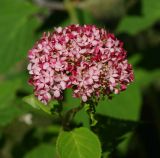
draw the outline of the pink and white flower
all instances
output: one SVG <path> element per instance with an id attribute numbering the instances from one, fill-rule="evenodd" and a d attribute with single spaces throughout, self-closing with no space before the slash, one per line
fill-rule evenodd
<path id="1" fill-rule="evenodd" d="M 102 28 L 98 28 L 93 25 L 86 25 L 82 26 L 76 25 L 71 25 L 64 28 L 59 27 L 55 29 L 53 33 L 44 33 L 41 38 L 28 53 L 29 62 L 28 67 L 30 78 L 29 82 L 34 88 L 35 94 L 39 100 L 46 104 L 52 99 L 62 99 L 64 90 L 68 88 L 73 89 L 73 97 L 80 97 L 85 102 L 92 98 L 93 95 L 98 97 L 99 99 L 101 95 L 109 95 L 113 93 L 117 94 L 126 89 L 128 84 L 134 80 L 134 77 L 132 67 L 128 62 L 126 58 L 126 52 L 123 47 L 123 43 L 118 40 L 114 35 L 109 33 Z"/>

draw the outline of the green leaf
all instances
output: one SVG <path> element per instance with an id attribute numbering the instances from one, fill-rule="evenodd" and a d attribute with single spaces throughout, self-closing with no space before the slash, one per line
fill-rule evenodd
<path id="1" fill-rule="evenodd" d="M 3 59 L 3 63 L 0 68 L 0 73 L 3 73 L 7 71 L 12 66 L 17 62 L 26 57 L 27 50 L 30 48 L 33 43 L 34 37 L 35 39 L 33 32 L 37 27 L 39 23 L 38 22 L 34 17 L 33 14 L 35 14 L 38 10 L 38 8 L 34 6 L 30 3 L 25 0 L 1 0 L 0 2 L 0 6 L 2 6 L 0 10 L 0 25 L 1 27 L 0 32 L 0 36 L 4 38 L 0 38 L 0 59 Z"/>
<path id="2" fill-rule="evenodd" d="M 147 16 L 155 17 L 160 18 L 160 12 L 159 7 L 160 9 L 160 4 L 159 0 L 151 0 L 153 1 L 149 0 L 142 0 L 142 4 L 143 8 L 142 9 L 142 13 Z"/>
<path id="3" fill-rule="evenodd" d="M 75 129 L 74 130 L 69 132 L 63 131 L 60 134 L 57 141 L 57 147 L 56 145 L 57 151 L 57 152 L 60 158 L 100 158 L 101 156 L 101 146 L 99 140 L 95 134 L 88 129 L 83 127 Z"/>
<path id="4" fill-rule="evenodd" d="M 136 79 L 136 84 L 141 88 L 143 88 L 147 87 L 150 83 L 159 81 L 160 79 L 160 69 L 157 69 L 153 71 L 148 71 L 144 69 L 136 69 L 135 73 Z"/>
<path id="5" fill-rule="evenodd" d="M 123 136 L 124 140 L 125 141 L 121 141 L 123 142 L 119 144 L 118 147 L 117 147 L 121 154 L 125 155 L 127 153 L 129 144 L 133 135 L 133 132 L 130 132 L 128 133 Z"/>
<path id="6" fill-rule="evenodd" d="M 53 114 L 54 107 L 57 105 L 58 105 L 58 101 L 54 100 L 49 103 L 46 105 L 45 105 L 40 101 L 33 95 L 30 95 L 23 98 L 24 103 L 25 102 L 32 106 L 32 107 L 43 110 L 45 112 L 51 115 L 52 114 Z"/>
<path id="7" fill-rule="evenodd" d="M 25 158 L 56 158 L 56 151 L 54 146 L 50 144 L 42 144 L 38 146 L 32 150 L 27 153 L 24 157 Z"/>
<path id="8" fill-rule="evenodd" d="M 130 34 L 134 34 L 133 35 L 139 32 L 140 31 L 141 31 L 148 27 L 152 24 L 152 21 L 150 19 L 146 18 L 142 18 L 138 16 L 126 16 L 126 18 L 125 16 L 119 25 L 118 30 L 117 28 L 117 32 L 126 32 Z"/>
<path id="9" fill-rule="evenodd" d="M 17 107 L 15 103 L 16 97 L 16 93 L 18 89 L 19 89 L 21 85 L 21 81 L 18 79 L 12 79 L 11 81 L 9 80 L 4 81 L 0 82 L 0 87 L 1 91 L 0 92 L 0 126 L 4 126 L 8 124 L 14 120 L 16 118 L 20 116 L 21 113 L 22 115 L 22 111 Z"/>
<path id="10" fill-rule="evenodd" d="M 149 27 L 151 27 L 156 21 L 160 19 L 160 5 L 159 0 L 142 0 L 142 16 L 127 16 L 123 18 L 119 25 L 117 29 L 117 32 L 126 32 L 134 35 L 135 34 L 148 28 Z"/>
<path id="11" fill-rule="evenodd" d="M 130 85 L 129 85 L 126 91 L 122 92 L 119 94 L 114 96 L 113 99 L 109 100 L 105 99 L 106 100 L 101 100 L 98 105 L 96 109 L 96 111 L 97 113 L 105 115 L 116 118 L 128 120 L 132 120 L 135 121 L 139 119 L 140 110 L 141 108 L 141 104 L 142 100 L 140 90 L 138 86 L 137 84 L 136 86 L 136 82 Z"/>
<path id="12" fill-rule="evenodd" d="M 139 63 L 142 59 L 142 54 L 140 53 L 136 53 L 138 54 L 135 54 L 128 59 L 129 63 L 132 64 L 133 68 L 134 67 L 138 66 L 136 65 L 139 64 Z"/>
<path id="13" fill-rule="evenodd" d="M 81 102 L 80 98 L 74 98 L 72 95 L 73 91 L 72 93 L 72 89 L 66 89 L 64 92 L 64 96 L 63 103 L 61 104 L 65 105 L 63 107 L 63 111 L 66 111 L 79 106 Z"/>
<path id="14" fill-rule="evenodd" d="M 13 106 L 14 107 L 9 107 L 1 109 L 0 112 L 0 126 L 4 126 L 10 123 L 16 118 L 19 116 L 20 116 L 21 112 L 17 107 Z"/>
<path id="15" fill-rule="evenodd" d="M 89 128 L 90 126 L 89 116 L 88 115 L 84 108 L 82 109 L 78 112 L 76 114 L 74 118 L 74 121 L 78 124 L 83 124 L 83 126 Z"/>
<path id="16" fill-rule="evenodd" d="M 16 94 L 15 94 L 18 89 L 20 86 L 20 80 L 15 80 L 9 81 L 10 80 L 6 81 L 0 82 L 0 110 L 7 107 L 11 105 L 11 103 L 14 99 L 16 96 Z"/>
<path id="17" fill-rule="evenodd" d="M 133 132 L 133 131 L 138 124 L 138 123 L 131 121 L 129 121 L 117 119 L 114 118 L 101 115 L 97 114 L 96 117 L 98 121 L 98 122 L 95 127 L 92 127 L 93 131 L 98 135 L 100 140 L 101 140 L 103 152 L 107 151 L 110 152 L 112 151 L 125 141 L 126 141 L 127 135 L 129 133 Z"/>
<path id="18" fill-rule="evenodd" d="M 72 89 L 66 89 L 64 93 L 65 98 L 64 99 L 64 105 L 68 106 L 75 107 L 80 105 L 80 101 L 82 101 L 78 98 L 74 98 L 72 95 L 73 91 L 72 93 Z"/>

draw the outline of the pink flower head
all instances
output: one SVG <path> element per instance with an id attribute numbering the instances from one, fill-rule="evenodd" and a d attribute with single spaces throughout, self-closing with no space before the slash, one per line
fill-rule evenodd
<path id="1" fill-rule="evenodd" d="M 30 76 L 30 84 L 34 86 L 34 91 L 39 100 L 46 104 L 52 99 L 62 99 L 64 90 L 68 88 L 73 89 L 73 97 L 81 98 L 85 102 L 89 99 L 94 95 L 98 98 L 103 95 L 109 95 L 113 93 L 117 94 L 121 91 L 125 90 L 128 84 L 133 81 L 134 77 L 132 67 L 128 62 L 126 58 L 126 52 L 123 47 L 123 43 L 118 40 L 114 35 L 107 32 L 103 29 L 98 28 L 93 25 L 86 25 L 82 26 L 76 25 L 71 25 L 64 28 L 59 27 L 55 29 L 53 33 L 44 33 L 40 40 L 39 40 L 29 52 L 28 56 L 29 58 L 29 63 L 28 68 Z"/>

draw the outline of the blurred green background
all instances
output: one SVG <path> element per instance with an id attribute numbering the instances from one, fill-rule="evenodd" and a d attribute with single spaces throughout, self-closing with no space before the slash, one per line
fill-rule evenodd
<path id="1" fill-rule="evenodd" d="M 99 136 L 102 141 L 103 152 L 103 158 L 111 157 L 112 158 L 160 158 L 160 89 L 160 0 L 63 0 L 0 0 L 0 158 L 56 158 L 55 145 L 56 140 L 60 127 L 60 123 L 57 117 L 52 117 L 40 111 L 35 110 L 21 100 L 26 95 L 32 94 L 33 90 L 27 83 L 28 77 L 28 73 L 26 69 L 27 65 L 27 52 L 41 35 L 45 31 L 51 31 L 54 27 L 61 26 L 65 26 L 73 23 L 86 24 L 93 24 L 102 27 L 115 34 L 118 38 L 124 42 L 124 46 L 128 53 L 128 57 L 129 61 L 133 66 L 135 74 L 135 82 L 123 93 L 110 100 L 101 101 L 97 109 L 97 118 L 100 123 L 93 129 Z M 79 126 L 83 125 L 88 127 L 88 117 L 82 110 L 75 118 L 75 125 Z M 64 102 L 69 108 L 73 105 L 79 104 L 77 100 L 73 99 L 69 93 L 66 93 L 68 99 Z"/>

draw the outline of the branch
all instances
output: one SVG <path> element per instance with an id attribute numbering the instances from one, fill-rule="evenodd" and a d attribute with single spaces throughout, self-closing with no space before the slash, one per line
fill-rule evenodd
<path id="1" fill-rule="evenodd" d="M 64 2 L 51 1 L 43 0 L 33 0 L 35 4 L 37 4 L 39 6 L 47 8 L 53 10 L 63 10 L 61 11 L 66 10 L 67 10 L 65 6 Z M 74 3 L 73 1 L 74 6 L 78 8 L 83 8 L 84 6 L 83 2 L 76 2 Z"/>
<path id="2" fill-rule="evenodd" d="M 44 0 L 34 0 L 35 3 L 39 6 L 48 8 L 52 10 L 65 10 L 65 7 L 63 2 L 50 1 Z"/>

